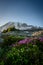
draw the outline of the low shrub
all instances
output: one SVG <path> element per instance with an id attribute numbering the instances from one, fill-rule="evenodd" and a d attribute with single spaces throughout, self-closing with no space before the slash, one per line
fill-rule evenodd
<path id="1" fill-rule="evenodd" d="M 4 47 L 0 47 L 0 65 L 43 65 L 43 42 L 42 39 L 40 40 L 40 39 L 28 40 L 28 39 L 25 39 L 23 40 L 23 38 L 20 38 L 20 37 L 18 38 L 18 37 L 10 36 L 8 38 L 5 39 L 5 41 L 4 41 L 4 45 L 3 45 Z M 17 44 L 17 46 L 16 46 L 16 42 L 19 42 L 19 44 Z M 11 44 L 14 43 L 15 46 L 13 46 Z M 12 46 L 10 47 L 10 45 Z M 25 41 L 25 42 L 24 42 Z M 22 42 L 22 43 L 21 43 Z M 5 45 L 5 46 L 4 45 Z"/>
<path id="2" fill-rule="evenodd" d="M 4 41 L 2 45 L 3 46 L 8 46 L 9 45 L 14 44 L 19 41 L 25 39 L 22 37 L 17 37 L 13 36 L 9 36 L 5 38 L 4 37 Z"/>
<path id="3" fill-rule="evenodd" d="M 12 47 L 11 50 L 10 50 L 7 52 L 5 58 L 6 56 L 6 60 L 4 61 L 4 65 L 18 65 L 16 64 L 21 65 L 29 65 L 27 64 L 32 65 L 38 65 L 42 64 L 41 61 L 40 62 L 38 61 L 41 60 L 41 56 L 38 55 L 40 55 L 40 51 L 37 45 L 35 45 L 29 44 L 28 48 L 26 45 L 21 45 L 20 49 L 19 47 Z M 39 57 L 40 57 L 40 58 L 39 59 Z"/>

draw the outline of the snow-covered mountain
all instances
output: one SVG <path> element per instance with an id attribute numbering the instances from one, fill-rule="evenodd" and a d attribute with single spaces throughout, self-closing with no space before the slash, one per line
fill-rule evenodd
<path id="1" fill-rule="evenodd" d="M 6 30 L 8 28 L 14 26 L 14 23 L 13 22 L 9 22 L 4 25 L 0 27 L 0 31 Z"/>
<path id="2" fill-rule="evenodd" d="M 32 25 L 28 25 L 25 23 L 13 22 L 9 22 L 4 25 L 0 27 L 0 29 L 1 33 L 4 29 L 5 30 L 10 27 L 15 27 L 15 29 L 24 30 L 28 30 L 37 28 L 36 29 L 38 28 Z"/>
<path id="3" fill-rule="evenodd" d="M 23 30 L 29 29 L 33 26 L 30 26 L 25 23 L 13 22 L 9 22 L 4 25 L 0 27 L 0 31 L 6 30 L 7 28 L 11 27 L 15 27 L 16 29 Z"/>

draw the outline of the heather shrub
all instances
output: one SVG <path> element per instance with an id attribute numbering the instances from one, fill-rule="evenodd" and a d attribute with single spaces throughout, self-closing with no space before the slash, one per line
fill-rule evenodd
<path id="1" fill-rule="evenodd" d="M 38 49 L 37 45 L 34 45 L 30 44 L 28 48 L 26 45 L 22 47 L 22 45 L 19 49 L 19 47 L 15 48 L 17 47 L 12 47 L 12 49 L 11 50 L 7 52 L 6 57 L 6 61 L 5 59 L 4 65 L 18 65 L 16 64 L 21 65 L 29 65 L 27 64 L 32 65 L 37 65 L 35 64 L 39 65 L 39 47 Z"/>
<path id="2" fill-rule="evenodd" d="M 2 45 L 3 46 L 7 46 L 13 44 L 14 44 L 19 41 L 25 38 L 21 37 L 17 37 L 13 36 L 9 36 L 5 38 L 4 37 L 4 41 Z"/>
<path id="3" fill-rule="evenodd" d="M 43 42 L 38 39 L 36 41 L 36 45 L 38 46 L 41 51 L 43 51 Z"/>
<path id="4" fill-rule="evenodd" d="M 2 58 L 4 50 L 1 48 L 0 49 L 0 60 Z"/>
<path id="5" fill-rule="evenodd" d="M 4 65 L 4 61 L 0 61 L 0 65 Z"/>
<path id="6" fill-rule="evenodd" d="M 6 38 L 3 44 L 4 44 L 3 47 L 0 47 L 0 65 L 43 65 L 43 41 L 41 37 L 41 39 L 37 38 L 39 39 L 31 39 L 27 38 L 25 39 L 21 37 L 8 36 L 10 37 Z M 16 43 L 17 41 L 17 45 L 16 47 Z M 13 46 L 11 45 L 14 44 Z M 11 42 L 11 43 L 10 44 L 10 42 Z"/>

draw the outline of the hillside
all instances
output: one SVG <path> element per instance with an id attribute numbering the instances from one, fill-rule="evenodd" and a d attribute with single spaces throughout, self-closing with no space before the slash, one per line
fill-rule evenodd
<path id="1" fill-rule="evenodd" d="M 37 32 L 33 32 L 32 36 L 43 36 L 43 31 L 39 31 Z"/>

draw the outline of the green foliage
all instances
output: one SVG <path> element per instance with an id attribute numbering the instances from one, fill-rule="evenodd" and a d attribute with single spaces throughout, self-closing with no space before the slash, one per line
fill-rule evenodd
<path id="1" fill-rule="evenodd" d="M 4 49 L 6 51 L 3 51 L 7 53 L 3 53 L 6 55 L 4 55 L 4 59 L 5 60 L 1 61 L 0 65 L 18 65 L 16 64 L 21 65 L 29 65 L 27 64 L 32 65 L 43 65 L 43 60 L 42 62 L 43 56 L 43 52 L 40 51 L 38 46 L 36 45 L 29 44 L 28 46 L 24 45 L 17 47 L 12 47 L 8 49 L 7 47 L 6 50 Z M 40 62 L 39 63 L 39 61 L 40 61 Z"/>
<path id="2" fill-rule="evenodd" d="M 3 31 L 3 33 L 6 33 L 12 31 L 20 31 L 17 29 L 14 28 L 16 27 L 9 27 L 8 29 Z"/>
<path id="3" fill-rule="evenodd" d="M 4 61 L 2 61 L 1 60 L 0 65 L 4 65 Z"/>
<path id="4" fill-rule="evenodd" d="M 2 58 L 4 50 L 1 48 L 0 49 L 0 58 Z"/>
<path id="5" fill-rule="evenodd" d="M 15 45 L 17 41 L 18 42 L 20 40 L 25 39 L 23 37 L 19 37 L 9 36 L 5 38 L 3 45 L 3 47 L 0 47 L 0 65 L 43 65 L 43 42 L 38 41 L 40 40 L 35 40 L 35 44 L 29 43 L 30 44 L 25 44 L 17 46 L 13 47 L 15 46 L 11 47 L 13 46 L 10 47 L 10 45 L 14 43 Z"/>
<path id="6" fill-rule="evenodd" d="M 4 30 L 3 33 L 6 33 L 7 31 L 8 30 Z"/>
<path id="7" fill-rule="evenodd" d="M 37 65 L 35 64 L 39 65 L 39 50 L 37 46 L 33 46 L 32 48 L 28 47 L 24 46 L 26 47 L 21 47 L 20 50 L 18 46 L 18 48 L 14 47 L 16 48 L 13 47 L 10 51 L 9 50 L 6 56 L 6 58 L 5 65 L 10 65 L 8 64 L 13 65 L 18 65 L 16 64 L 21 65 L 28 65 L 29 62 L 29 65 L 32 65 L 30 64 L 35 65 Z"/>
<path id="8" fill-rule="evenodd" d="M 4 43 L 2 43 L 2 46 L 7 46 L 13 44 L 14 44 L 19 41 L 25 38 L 23 37 L 17 37 L 10 35 L 11 36 L 6 36 L 8 37 L 4 38 Z"/>
<path id="9" fill-rule="evenodd" d="M 43 50 L 43 42 L 40 42 L 40 40 L 36 40 L 36 44 L 39 48 L 42 52 Z"/>

